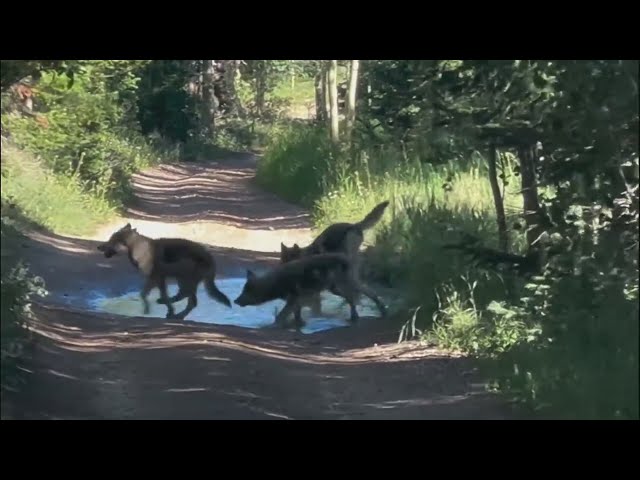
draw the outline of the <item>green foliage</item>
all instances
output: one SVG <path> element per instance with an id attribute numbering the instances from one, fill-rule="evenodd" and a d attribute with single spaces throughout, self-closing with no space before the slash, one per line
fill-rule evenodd
<path id="1" fill-rule="evenodd" d="M 403 153 L 391 149 L 360 152 L 358 158 L 352 160 L 342 155 L 332 154 L 327 134 L 311 127 L 291 126 L 281 130 L 274 138 L 258 167 L 258 182 L 287 199 L 311 206 L 315 225 L 318 231 L 337 221 L 358 221 L 377 204 L 384 200 L 391 200 L 391 205 L 380 223 L 365 235 L 365 244 L 375 243 L 375 248 L 368 252 L 365 272 L 368 277 L 382 284 L 404 289 L 407 307 L 423 306 L 417 319 L 421 325 L 431 320 L 431 313 L 437 304 L 435 289 L 443 282 L 458 278 L 461 272 L 468 268 L 468 260 L 453 251 L 443 249 L 444 245 L 459 242 L 464 235 L 472 234 L 491 245 L 496 243 L 496 226 L 493 216 L 493 201 L 489 184 L 485 179 L 487 167 L 483 158 L 477 154 L 468 162 L 457 163 L 452 161 L 438 166 L 423 163 L 419 156 L 408 160 Z M 516 211 L 522 207 L 518 181 L 514 181 L 507 187 L 506 204 L 509 210 Z M 496 290 L 505 295 L 501 280 L 483 281 L 487 299 Z M 512 241 L 515 248 L 524 249 L 524 237 L 514 231 Z M 506 171 L 513 170 L 507 160 Z"/>
<path id="2" fill-rule="evenodd" d="M 49 230 L 60 234 L 81 235 L 90 233 L 115 213 L 113 207 L 103 199 L 89 193 L 85 190 L 78 172 L 68 172 L 54 173 L 45 165 L 29 154 L 10 146 L 3 146 L 2 151 L 3 160 L 2 171 L 3 179 L 2 200 L 11 205 L 32 222 Z"/>
<path id="3" fill-rule="evenodd" d="M 142 132 L 146 134 L 156 133 L 170 141 L 187 142 L 197 131 L 199 121 L 197 99 L 184 88 L 198 73 L 193 61 L 179 60 L 156 60 L 148 63 L 140 73 L 141 80 L 137 96 L 138 117 Z"/>
<path id="4" fill-rule="evenodd" d="M 1 87 L 3 92 L 17 82 L 29 77 L 34 80 L 38 79 L 42 72 L 56 72 L 60 74 L 65 73 L 72 77 L 79 65 L 79 61 L 67 60 L 0 60 L 0 71 Z"/>
<path id="5" fill-rule="evenodd" d="M 435 312 L 433 328 L 426 333 L 426 338 L 430 341 L 448 348 L 474 354 L 483 357 L 497 358 L 522 342 L 534 342 L 538 340 L 541 332 L 541 324 L 533 322 L 521 306 L 510 305 L 507 301 L 492 301 L 485 306 L 478 305 L 476 290 L 479 284 L 477 280 L 471 284 L 464 278 L 466 284 L 464 290 L 460 285 L 448 284 L 443 285 L 438 296 L 438 307 Z"/>
<path id="6" fill-rule="evenodd" d="M 299 78 L 293 77 L 290 79 L 286 79 L 280 82 L 275 88 L 273 92 L 273 98 L 282 100 L 289 116 L 296 118 L 311 118 L 309 114 L 311 108 L 315 108 L 315 87 L 313 78 Z"/>
<path id="7" fill-rule="evenodd" d="M 2 396 L 8 390 L 16 390 L 23 379 L 19 374 L 20 363 L 24 358 L 29 339 L 28 321 L 31 317 L 31 302 L 35 296 L 43 297 L 47 293 L 41 278 L 32 276 L 22 262 L 10 262 L 8 258 L 3 258 L 0 276 L 0 382 Z M 10 225 L 6 223 L 3 216 L 0 225 L 0 235 L 2 239 L 2 256 L 7 257 L 11 256 L 8 249 L 13 240 L 19 236 L 18 232 Z"/>
<path id="8" fill-rule="evenodd" d="M 291 199 L 314 205 L 314 216 L 318 229 L 336 221 L 357 220 L 380 200 L 392 199 L 391 211 L 367 238 L 375 246 L 366 253 L 366 275 L 401 290 L 409 308 L 419 313 L 409 322 L 421 331 L 434 318 L 426 336 L 442 345 L 478 356 L 495 380 L 494 386 L 553 416 L 563 418 L 638 418 L 638 65 L 636 61 L 364 61 L 357 127 L 350 155 L 333 153 L 321 133 L 310 130 L 287 133 L 269 146 L 262 169 L 263 184 Z M 537 275 L 520 277 L 507 269 L 472 263 L 469 257 L 442 247 L 471 239 L 484 248 L 498 247 L 494 207 L 484 162 L 479 154 L 494 143 L 501 151 L 499 173 L 503 183 L 511 252 L 523 254 L 530 250 L 523 229 L 518 154 L 521 148 L 531 148 L 540 140 L 543 148 L 536 174 L 542 234 L 537 243 L 542 268 Z"/>
<path id="9" fill-rule="evenodd" d="M 37 107 L 42 114 L 38 116 L 22 116 L 16 113 L 4 114 L 2 118 L 3 132 L 10 134 L 17 145 L 41 157 L 57 175 L 73 175 L 86 191 L 101 200 L 117 205 L 129 197 L 129 180 L 132 173 L 156 161 L 158 157 L 148 142 L 138 133 L 135 123 L 135 93 L 138 79 L 135 73 L 140 66 L 135 62 L 103 61 L 86 61 L 72 79 L 66 75 L 44 73 L 38 86 Z"/>
<path id="10" fill-rule="evenodd" d="M 329 140 L 325 132 L 304 125 L 292 124 L 285 125 L 279 130 L 272 131 L 270 142 L 266 146 L 266 153 L 258 165 L 257 180 L 259 184 L 279 194 L 284 198 L 308 206 L 326 190 L 326 185 L 335 174 L 331 167 L 331 150 Z"/>

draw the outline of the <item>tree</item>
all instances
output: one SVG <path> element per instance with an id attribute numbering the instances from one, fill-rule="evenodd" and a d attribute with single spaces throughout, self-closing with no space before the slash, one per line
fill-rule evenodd
<path id="1" fill-rule="evenodd" d="M 215 131 L 215 115 L 218 108 L 219 102 L 215 94 L 214 86 L 216 78 L 216 60 L 204 60 L 202 90 L 203 94 L 202 113 L 202 134 L 206 137 L 212 137 Z"/>
<path id="2" fill-rule="evenodd" d="M 241 60 L 223 60 L 224 70 L 224 85 L 228 106 L 228 114 L 232 116 L 237 116 L 244 117 L 246 112 L 237 93 L 237 84 L 240 74 L 240 66 Z"/>
<path id="3" fill-rule="evenodd" d="M 359 60 L 352 60 L 349 77 L 349 82 L 347 103 L 346 126 L 345 137 L 350 141 L 356 117 L 356 107 L 357 91 L 359 72 Z"/>
<path id="4" fill-rule="evenodd" d="M 327 78 L 330 107 L 329 119 L 330 123 L 330 133 L 332 142 L 336 145 L 339 141 L 339 122 L 338 103 L 337 80 L 337 60 L 330 60 L 327 72 Z"/>

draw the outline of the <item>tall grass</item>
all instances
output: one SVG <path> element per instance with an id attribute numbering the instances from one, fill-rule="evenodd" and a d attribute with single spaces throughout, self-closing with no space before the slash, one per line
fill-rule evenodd
<path id="1" fill-rule="evenodd" d="M 566 256 L 577 264 L 563 267 L 565 271 L 581 271 L 585 261 L 605 263 L 591 266 L 596 276 L 586 272 L 568 276 L 546 271 L 538 278 L 518 277 L 506 270 L 484 268 L 448 246 L 472 238 L 489 247 L 497 247 L 498 243 L 494 206 L 485 159 L 477 153 L 466 159 L 434 162 L 432 149 L 409 156 L 393 148 L 361 149 L 356 156 L 340 155 L 331 149 L 325 133 L 311 127 L 289 126 L 281 130 L 268 147 L 258 171 L 258 182 L 288 199 L 311 207 L 317 231 L 336 221 L 357 221 L 383 199 L 392 202 L 381 222 L 365 235 L 365 243 L 373 247 L 365 251 L 364 275 L 371 280 L 396 289 L 406 308 L 409 328 L 402 329 L 401 336 L 410 331 L 420 333 L 428 342 L 476 356 L 497 389 L 554 418 L 638 418 L 638 323 L 637 280 L 635 290 L 625 284 L 615 269 L 607 268 L 606 246 L 596 245 L 592 258 Z M 511 250 L 523 254 L 526 245 L 520 215 L 522 208 L 519 177 L 513 175 L 513 159 L 506 158 L 505 173 L 510 182 L 504 193 Z M 633 294 L 621 295 L 629 289 Z"/>
<path id="2" fill-rule="evenodd" d="M 323 131 L 294 124 L 285 124 L 279 128 L 274 128 L 266 147 L 266 151 L 258 166 L 257 173 L 257 182 L 262 186 L 278 194 L 288 200 L 307 206 L 312 206 L 314 201 L 321 197 L 331 184 L 335 174 L 333 157 L 328 139 Z"/>
<path id="3" fill-rule="evenodd" d="M 27 152 L 2 144 L 2 199 L 4 204 L 10 205 L 32 222 L 54 232 L 62 234 L 81 235 L 90 233 L 102 223 L 114 215 L 116 207 L 105 198 L 94 195 L 86 191 L 78 174 L 72 171 L 67 174 L 55 173 L 43 163 Z M 12 208 L 6 208 L 2 213 L 11 216 Z"/>
<path id="4" fill-rule="evenodd" d="M 434 165 L 426 162 L 417 154 L 411 158 L 393 149 L 360 152 L 355 158 L 344 157 L 332 150 L 324 131 L 298 125 L 289 125 L 273 138 L 258 168 L 258 180 L 260 184 L 287 199 L 311 207 L 315 226 L 319 230 L 337 221 L 358 221 L 380 201 L 389 200 L 391 204 L 381 222 L 365 235 L 365 245 L 375 244 L 375 248 L 367 252 L 366 275 L 380 283 L 399 288 L 404 292 L 407 308 L 421 307 L 420 321 L 430 320 L 437 306 L 436 288 L 446 282 L 460 283 L 460 275 L 473 267 L 455 251 L 443 249 L 445 245 L 459 242 L 464 235 L 472 234 L 489 246 L 497 245 L 497 232 L 492 195 L 487 176 L 487 166 L 483 156 L 476 154 L 466 161 L 450 161 Z M 505 193 L 506 211 L 515 212 L 522 208 L 517 180 L 509 185 Z M 502 280 L 496 277 L 483 280 L 480 291 L 487 291 L 487 299 L 495 296 L 495 289 L 504 292 Z M 524 241 L 521 235 L 512 235 L 515 250 L 523 249 Z M 513 171 L 511 163 L 507 162 L 507 170 Z"/>

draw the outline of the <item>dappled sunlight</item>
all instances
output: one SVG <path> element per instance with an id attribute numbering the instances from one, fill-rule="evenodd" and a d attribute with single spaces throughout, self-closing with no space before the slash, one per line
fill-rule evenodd
<path id="1" fill-rule="evenodd" d="M 283 330 L 266 330 L 171 321 L 140 317 L 125 317 L 100 314 L 94 316 L 55 307 L 37 306 L 38 319 L 33 325 L 38 347 L 38 362 L 32 374 L 54 389 L 71 389 L 78 392 L 64 398 L 59 396 L 57 405 L 48 404 L 48 415 L 63 418 L 93 418 L 91 403 L 109 418 L 253 418 L 257 419 L 374 418 L 473 418 L 472 396 L 465 395 L 464 375 L 455 373 L 456 358 L 445 360 L 442 355 L 414 342 L 403 344 L 377 344 L 369 340 L 359 349 L 338 340 L 337 331 L 320 332 L 311 336 Z M 406 397 L 399 393 L 410 379 L 423 378 L 422 382 L 413 383 Z M 85 399 L 79 408 L 71 398 Z M 357 340 L 358 330 L 346 329 Z M 177 411 L 174 402 L 187 402 Z M 67 411 L 66 405 L 76 405 L 75 410 Z M 445 367 L 451 372 L 443 377 Z"/>
<path id="2" fill-rule="evenodd" d="M 78 380 L 78 377 L 64 373 L 56 371 L 56 370 L 49 369 L 47 372 L 53 375 L 58 377 L 63 378 L 74 380 Z"/>
<path id="3" fill-rule="evenodd" d="M 187 221 L 212 222 L 248 230 L 259 230 L 310 229 L 310 215 L 298 207 L 278 199 L 272 194 L 257 189 L 253 184 L 254 170 L 237 166 L 230 167 L 216 163 L 191 164 L 180 169 L 168 170 L 162 166 L 134 176 L 133 185 L 137 199 L 137 204 L 129 209 L 128 216 L 131 220 L 161 220 L 165 223 L 181 223 Z M 278 201 L 280 215 L 273 216 L 273 209 L 266 206 Z M 217 209 L 212 209 L 211 205 L 217 205 Z"/>
<path id="4" fill-rule="evenodd" d="M 106 260 L 95 247 L 127 222 L 148 237 L 182 237 L 210 245 L 218 268 L 216 283 L 230 299 L 237 297 L 244 282 L 245 268 L 257 270 L 279 261 L 280 243 L 307 245 L 313 238 L 307 213 L 256 189 L 252 184 L 253 171 L 234 168 L 211 169 L 210 165 L 159 167 L 136 177 L 136 201 L 124 218 L 104 226 L 89 239 L 75 239 L 43 234 L 31 237 L 42 269 L 55 288 L 53 297 L 65 307 L 37 305 L 38 320 L 31 327 L 37 339 L 37 361 L 31 373 L 51 392 L 65 391 L 69 394 L 54 394 L 46 403 L 46 418 L 254 418 L 258 419 L 353 418 L 384 412 L 416 411 L 421 404 L 438 409 L 447 402 L 433 399 L 431 394 L 398 400 L 375 380 L 383 378 L 386 385 L 407 383 L 407 374 L 426 378 L 428 383 L 443 382 L 438 365 L 444 365 L 444 355 L 422 345 L 375 344 L 367 325 L 380 313 L 366 296 L 358 307 L 360 321 L 350 326 L 348 308 L 342 299 L 325 292 L 322 318 L 311 318 L 309 308 L 302 311 L 307 324 L 303 331 L 259 328 L 273 324 L 275 309 L 283 306 L 278 301 L 255 307 L 224 307 L 211 301 L 201 285 L 198 291 L 198 305 L 186 321 L 165 320 L 166 307 L 156 304 L 157 289 L 150 296 L 151 312 L 144 317 L 139 296 L 140 277 L 124 254 Z M 393 324 L 373 330 L 388 340 L 396 335 Z M 187 304 L 185 300 L 174 305 L 178 312 Z M 170 282 L 169 294 L 177 292 L 177 286 Z"/>
<path id="5" fill-rule="evenodd" d="M 190 388 L 171 388 L 164 390 L 168 393 L 186 393 L 203 392 L 208 391 L 211 389 L 204 387 L 192 387 Z"/>
<path id="6" fill-rule="evenodd" d="M 126 320 L 119 320 L 113 324 L 114 331 L 96 331 L 61 325 L 60 322 L 47 323 L 44 319 L 34 323 L 32 328 L 35 333 L 54 342 L 56 346 L 62 349 L 78 352 L 103 352 L 122 349 L 147 350 L 192 348 L 221 349 L 227 351 L 248 353 L 259 356 L 305 364 L 325 365 L 334 364 L 350 364 L 354 365 L 383 360 L 391 362 L 398 362 L 418 358 L 414 356 L 403 357 L 401 353 L 411 350 L 408 345 L 392 345 L 388 348 L 375 346 L 363 349 L 346 349 L 325 348 L 321 345 L 315 348 L 315 352 L 309 352 L 305 343 L 297 345 L 291 343 L 292 332 L 273 330 L 266 331 L 252 330 L 246 332 L 258 335 L 246 340 L 238 335 L 230 335 L 240 327 L 226 327 L 234 330 L 228 332 L 220 330 L 212 331 L 212 327 L 201 325 L 164 322 L 157 324 L 149 319 L 146 324 L 144 318 L 136 318 L 138 323 L 127 328 Z M 227 355 L 215 355 L 205 353 L 198 358 L 208 362 L 229 362 L 233 360 Z M 431 355 L 430 349 L 424 349 L 424 358 Z"/>

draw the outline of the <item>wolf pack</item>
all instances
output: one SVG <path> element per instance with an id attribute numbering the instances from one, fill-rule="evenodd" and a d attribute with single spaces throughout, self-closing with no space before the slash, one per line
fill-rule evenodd
<path id="1" fill-rule="evenodd" d="M 327 291 L 344 299 L 350 307 L 350 322 L 356 322 L 359 316 L 356 307 L 363 294 L 373 301 L 383 317 L 387 315 L 385 306 L 373 290 L 362 282 L 360 276 L 360 248 L 364 240 L 364 232 L 378 224 L 390 202 L 384 201 L 373 208 L 361 221 L 353 223 L 344 222 L 331 224 L 308 245 L 301 248 L 297 243 L 290 247 L 281 242 L 280 263 L 260 276 L 251 270 L 246 270 L 246 281 L 240 294 L 233 302 L 240 307 L 253 306 L 279 299 L 286 303 L 276 315 L 273 326 L 301 328 L 305 323 L 302 317 L 302 308 L 307 305 L 315 316 L 322 312 L 321 293 Z M 110 236 L 109 240 L 97 247 L 108 259 L 120 252 L 126 252 L 131 263 L 143 277 L 144 281 L 140 294 L 145 315 L 150 311 L 148 296 L 154 288 L 158 288 L 160 293 L 157 302 L 167 308 L 166 319 L 183 319 L 198 305 L 197 292 L 199 284 L 203 282 L 208 295 L 217 302 L 232 308 L 231 300 L 215 285 L 216 263 L 210 251 L 200 243 L 185 238 L 150 238 L 140 233 L 128 223 Z M 178 292 L 172 297 L 168 296 L 167 279 L 174 279 L 178 286 Z M 176 314 L 173 304 L 187 298 L 185 309 Z"/>

